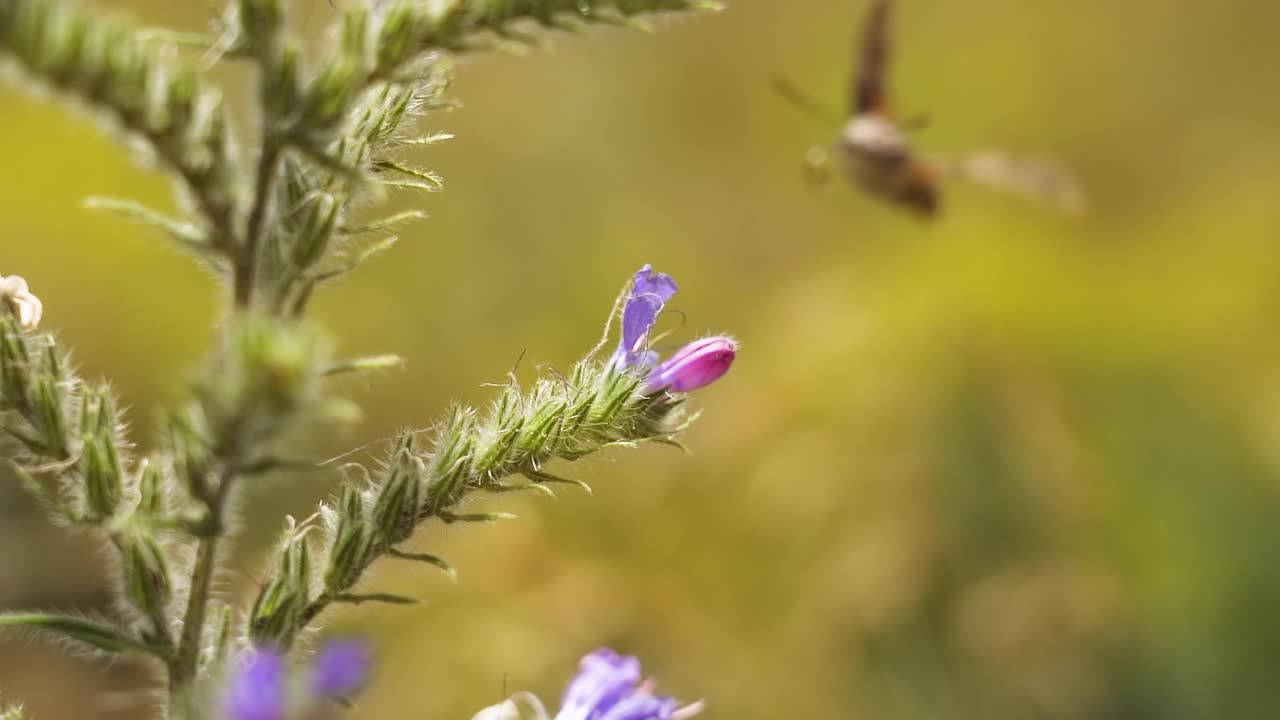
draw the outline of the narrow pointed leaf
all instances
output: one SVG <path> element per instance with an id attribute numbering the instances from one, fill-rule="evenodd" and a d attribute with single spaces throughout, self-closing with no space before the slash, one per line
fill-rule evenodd
<path id="1" fill-rule="evenodd" d="M 556 476 L 545 472 L 533 470 L 525 470 L 521 473 L 536 483 L 556 483 L 573 485 L 582 489 L 589 494 L 594 494 L 591 486 L 584 481 Z"/>
<path id="2" fill-rule="evenodd" d="M 462 522 L 494 522 L 515 519 L 519 516 L 506 512 L 484 513 L 456 514 L 447 512 L 443 512 L 439 514 L 441 520 L 447 523 Z"/>
<path id="3" fill-rule="evenodd" d="M 452 579 L 456 580 L 457 576 L 457 572 L 453 566 L 443 559 L 433 555 L 422 553 L 413 553 L 392 549 L 390 555 L 397 558 L 426 563 L 435 566 L 444 572 Z"/>
<path id="4" fill-rule="evenodd" d="M 382 160 L 375 163 L 375 167 L 381 170 L 392 171 L 404 174 L 422 181 L 433 186 L 437 190 L 443 189 L 444 183 L 443 179 L 438 175 L 430 171 L 421 170 L 404 165 L 392 160 Z M 390 184 L 395 181 L 384 181 L 384 184 Z"/>
<path id="5" fill-rule="evenodd" d="M 405 605 L 412 604 L 419 604 L 421 601 L 415 598 L 388 593 L 373 593 L 369 594 L 340 594 L 334 599 L 339 602 L 343 602 L 353 604 L 361 604 L 367 602 L 376 602 Z"/>
<path id="6" fill-rule="evenodd" d="M 389 355 L 372 356 L 334 362 L 324 367 L 322 371 L 324 375 L 330 376 L 354 372 L 364 372 L 403 367 L 406 363 L 406 359 L 402 356 L 387 354 Z"/>
<path id="7" fill-rule="evenodd" d="M 554 499 L 558 499 L 553 490 L 546 486 L 536 483 L 524 483 L 508 484 L 496 483 L 486 486 L 485 489 L 491 492 L 496 493 L 527 492 L 534 492 L 545 495 Z"/>
<path id="8" fill-rule="evenodd" d="M 429 192 L 439 192 L 443 187 L 442 183 L 428 181 L 412 180 L 379 180 L 378 182 L 383 186 L 388 187 Z"/>
<path id="9" fill-rule="evenodd" d="M 138 651 L 161 656 L 165 655 L 163 648 L 145 644 L 127 636 L 119 629 L 108 625 L 77 617 L 37 613 L 0 614 L 0 627 L 23 627 L 47 632 L 73 639 L 103 651 L 118 653 L 128 651 Z"/>
<path id="10" fill-rule="evenodd" d="M 104 197 L 89 197 L 83 202 L 86 208 L 110 211 L 137 222 L 157 227 L 184 246 L 206 253 L 211 249 L 206 236 L 200 229 L 193 225 L 167 216 L 159 212 L 135 202 L 123 199 Z"/>
<path id="11" fill-rule="evenodd" d="M 358 267 L 365 262 L 388 250 L 398 241 L 398 237 L 391 236 L 366 247 L 354 255 L 347 258 L 344 262 L 334 269 L 315 275 L 314 282 L 323 282 L 337 278 Z"/>
<path id="12" fill-rule="evenodd" d="M 52 511 L 57 513 L 70 523 L 77 523 L 80 518 L 73 508 L 68 505 L 36 479 L 24 468 L 16 464 L 11 464 L 12 469 L 25 489 L 43 506 Z"/>
<path id="13" fill-rule="evenodd" d="M 395 214 L 369 223 L 365 225 L 345 228 L 340 231 L 345 235 L 357 235 L 377 232 L 391 228 L 410 221 L 428 218 L 428 213 L 418 210 L 412 210 Z"/>
<path id="14" fill-rule="evenodd" d="M 454 134 L 446 132 L 437 132 L 424 136 L 402 141 L 398 144 L 409 146 L 422 146 L 434 144 L 453 139 Z"/>

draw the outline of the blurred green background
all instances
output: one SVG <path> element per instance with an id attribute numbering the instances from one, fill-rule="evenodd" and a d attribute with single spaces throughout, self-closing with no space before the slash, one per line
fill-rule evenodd
<path id="1" fill-rule="evenodd" d="M 464 61 L 454 93 L 466 106 L 426 122 L 459 138 L 413 156 L 446 176 L 445 194 L 395 198 L 432 213 L 395 251 L 326 293 L 316 311 L 342 354 L 401 352 L 411 365 L 343 388 L 367 412 L 363 422 L 321 441 L 331 454 L 437 418 L 452 400 L 483 403 L 523 351 L 526 377 L 537 364 L 565 368 L 594 341 L 617 287 L 644 261 L 676 276 L 686 339 L 701 331 L 733 331 L 744 345 L 732 374 L 695 398 L 706 414 L 687 439 L 692 455 L 654 446 L 560 469 L 593 483 L 596 496 L 484 503 L 522 516 L 500 527 L 430 528 L 414 541 L 460 568 L 457 585 L 419 567 L 382 563 L 372 583 L 423 598 L 425 606 L 333 613 L 332 629 L 372 633 L 382 664 L 353 718 L 461 718 L 519 688 L 556 699 L 579 654 L 603 643 L 640 655 L 666 692 L 710 699 L 709 718 L 1275 718 L 1280 712 L 1280 279 L 1280 100 L 1272 84 L 1280 6 L 1264 2 L 902 0 L 896 30 L 896 106 L 934 120 L 915 140 L 940 152 L 995 145 L 1054 154 L 1081 175 L 1092 211 L 1077 219 L 971 187 L 949 187 L 943 217 L 925 224 L 841 186 L 815 195 L 802 183 L 802 155 L 835 133 L 771 94 L 767 78 L 780 71 L 840 108 L 862 0 L 735 0 L 724 14 L 664 22 L 655 36 L 604 28 L 525 56 L 482 55 Z M 128 195 L 171 207 L 167 181 L 142 169 L 86 119 L 5 88 L 0 96 L 0 272 L 25 275 L 87 375 L 111 378 L 143 431 L 205 351 L 221 293 L 214 281 L 149 230 L 80 209 L 84 194 Z M 102 559 L 82 542 L 46 524 L 6 476 L 0 492 L 0 606 L 91 609 L 104 603 Z M 66 659 L 55 648 L 9 636 L 0 645 L 0 692 L 41 719 L 137 716 L 139 669 Z M 284 511 L 304 515 L 332 484 L 290 478 L 256 489 L 236 571 L 223 579 L 227 592 L 250 592 Z M 145 21 L 195 31 L 209 16 L 205 2 L 104 2 Z M 324 0 L 296 0 L 312 29 L 335 13 Z"/>

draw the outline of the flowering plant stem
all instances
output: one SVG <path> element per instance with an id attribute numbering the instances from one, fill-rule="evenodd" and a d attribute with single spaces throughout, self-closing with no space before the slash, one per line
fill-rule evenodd
<path id="1" fill-rule="evenodd" d="M 257 171 L 254 197 L 248 221 L 246 245 L 237 264 L 234 282 L 234 297 L 236 305 L 243 310 L 252 307 L 254 288 L 257 282 L 264 222 L 266 218 L 269 197 L 274 191 L 278 165 L 280 158 L 280 149 L 274 140 L 268 136 L 265 140 Z"/>
<path id="2" fill-rule="evenodd" d="M 233 474 L 225 471 L 219 479 L 216 493 L 206 507 L 207 534 L 200 538 L 197 545 L 196 556 L 192 567 L 187 606 L 182 621 L 182 634 L 175 654 L 169 665 L 169 681 L 171 692 L 177 692 L 190 683 L 196 672 L 198 656 L 203 644 L 203 634 L 214 573 L 217 567 L 217 555 L 219 542 L 225 526 L 223 515 L 225 511 L 227 499 L 235 479 Z"/>
<path id="3" fill-rule="evenodd" d="M 356 222 L 356 208 L 374 205 L 390 186 L 434 193 L 443 183 L 433 172 L 408 165 L 398 149 L 447 139 L 445 132 L 412 138 L 413 119 L 444 106 L 454 54 L 530 41 L 529 27 L 573 29 L 592 23 L 634 24 L 644 14 L 712 8 L 706 0 L 354 0 L 344 4 L 324 51 L 307 54 L 289 34 L 284 0 L 230 0 L 205 49 L 218 62 L 248 61 L 256 68 L 259 125 L 251 161 L 240 159 L 221 95 L 170 34 L 143 31 L 53 0 L 0 0 L 0 56 L 22 79 L 62 93 L 149 149 L 159 168 L 175 176 L 188 217 L 175 218 L 126 200 L 96 199 L 90 205 L 157 227 L 216 272 L 228 285 L 228 313 L 186 400 L 163 417 L 152 452 L 141 457 L 126 437 L 123 414 L 109 388 L 80 380 L 53 337 L 36 331 L 44 307 L 20 277 L 0 278 L 0 427 L 6 439 L 5 456 L 58 520 L 103 537 L 118 556 L 118 611 L 106 619 L 39 613 L 0 613 L 0 625 L 58 634 L 106 654 L 138 653 L 155 658 L 168 679 L 169 717 L 219 718 L 206 677 L 221 677 L 230 648 L 243 644 L 288 651 L 324 610 L 336 603 L 401 602 L 403 598 L 358 588 L 372 562 L 385 556 L 422 562 L 453 572 L 446 560 L 402 547 L 422 522 L 488 522 L 508 516 L 462 512 L 460 506 L 473 492 L 549 491 L 550 484 L 582 484 L 547 471 L 552 459 L 572 461 L 603 449 L 652 441 L 674 443 L 688 422 L 682 393 L 713 381 L 726 371 L 738 346 L 727 338 L 711 338 L 654 367 L 647 334 L 675 284 L 665 275 L 636 275 L 621 310 L 623 342 L 611 359 L 588 356 L 568 376 L 542 377 L 528 390 L 509 385 L 488 414 L 458 407 L 424 444 L 415 432 L 400 434 L 376 469 L 353 466 L 337 500 L 320 506 L 317 524 L 289 520 L 270 575 L 241 623 L 213 591 L 238 485 L 286 466 L 316 472 L 322 465 L 283 460 L 279 449 L 290 436 L 338 413 L 322 382 L 329 375 L 398 365 L 394 355 L 331 361 L 319 333 L 304 321 L 313 292 L 391 247 L 388 231 L 419 212 Z M 336 678 L 322 695 L 329 700 L 354 690 L 354 659 L 320 666 Z M 271 660 L 263 672 L 281 675 Z"/>

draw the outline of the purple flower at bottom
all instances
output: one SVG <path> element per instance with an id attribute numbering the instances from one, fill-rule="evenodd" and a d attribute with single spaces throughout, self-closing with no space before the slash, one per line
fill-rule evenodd
<path id="1" fill-rule="evenodd" d="M 561 707 L 553 720 L 686 720 L 700 713 L 703 708 L 701 701 L 682 706 L 673 698 L 653 694 L 651 682 L 643 682 L 639 661 L 633 656 L 623 656 L 608 648 L 601 648 L 581 658 L 579 671 L 566 688 Z M 503 702 L 481 710 L 471 720 L 551 720 L 540 700 L 530 693 L 520 692 Z"/>
<path id="2" fill-rule="evenodd" d="M 224 715 L 229 720 L 282 720 L 285 716 L 287 704 L 286 669 L 284 659 L 278 652 L 265 649 L 251 649 L 242 656 L 240 663 L 233 673 L 227 686 L 224 701 Z"/>
<path id="3" fill-rule="evenodd" d="M 633 656 L 622 656 L 608 648 L 602 648 L 582 657 L 579 673 L 569 682 L 561 707 L 554 720 L 674 720 L 691 717 L 701 709 L 700 703 L 681 708 L 678 702 L 669 697 L 652 694 L 647 684 L 642 684 L 640 662 Z"/>
<path id="4" fill-rule="evenodd" d="M 360 640 L 349 639 L 331 641 L 318 652 L 312 663 L 310 689 L 314 697 L 333 700 L 345 699 L 353 695 L 362 688 L 367 679 L 372 659 L 370 650 L 367 644 Z"/>
<path id="5" fill-rule="evenodd" d="M 579 663 L 580 670 L 567 687 L 556 720 L 593 720 L 631 694 L 642 678 L 639 659 L 620 655 L 608 648 L 603 648 L 583 657 Z"/>
<path id="6" fill-rule="evenodd" d="M 652 393 L 663 389 L 675 392 L 689 392 L 708 385 L 721 377 L 728 371 L 736 356 L 738 345 L 731 337 L 715 336 L 692 341 L 650 371 L 645 383 L 645 391 Z"/>
<path id="7" fill-rule="evenodd" d="M 347 699 L 360 690 L 367 680 L 371 663 L 371 654 L 367 644 L 360 640 L 348 639 L 329 642 L 322 647 L 307 668 L 290 668 L 284 655 L 273 649 L 251 648 L 243 652 L 228 676 L 222 693 L 220 720 L 285 720 L 316 711 L 323 704 Z"/>
<path id="8" fill-rule="evenodd" d="M 671 720 L 678 707 L 678 702 L 669 697 L 643 694 L 633 694 L 614 706 L 607 712 L 600 716 L 600 720 Z"/>

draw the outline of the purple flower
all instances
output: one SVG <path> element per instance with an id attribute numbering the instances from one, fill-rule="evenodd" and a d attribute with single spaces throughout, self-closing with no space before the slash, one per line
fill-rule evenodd
<path id="1" fill-rule="evenodd" d="M 360 690 L 367 679 L 372 659 L 367 643 L 354 639 L 331 641 L 318 652 L 313 661 L 311 675 L 310 690 L 314 697 L 332 700 L 348 698 Z"/>
<path id="2" fill-rule="evenodd" d="M 371 662 L 371 654 L 366 643 L 359 640 L 349 639 L 328 642 L 316 655 L 306 673 L 291 672 L 284 655 L 272 649 L 250 648 L 243 653 L 228 678 L 222 697 L 222 720 L 285 720 L 316 709 L 320 704 L 348 698 L 361 689 L 367 679 Z"/>
<path id="3" fill-rule="evenodd" d="M 595 720 L 631 693 L 642 678 L 638 659 L 619 655 L 610 649 L 603 648 L 583 657 L 580 662 L 580 670 L 567 687 L 556 720 Z"/>
<path id="4" fill-rule="evenodd" d="M 609 363 L 610 369 L 628 368 L 640 371 L 650 370 L 643 391 L 649 393 L 661 391 L 687 392 L 706 386 L 725 374 L 735 358 L 738 346 L 734 340 L 725 336 L 708 337 L 689 344 L 658 365 L 658 354 L 647 347 L 651 332 L 661 311 L 678 289 L 670 275 L 654 272 L 651 265 L 646 264 L 635 274 L 623 308 L 621 340 Z"/>
<path id="5" fill-rule="evenodd" d="M 622 656 L 608 648 L 602 648 L 583 657 L 580 663 L 580 671 L 569 683 L 555 720 L 673 720 L 690 717 L 698 712 L 701 706 L 697 704 L 682 707 L 671 697 L 653 695 L 647 685 L 641 683 L 641 668 L 638 660 L 631 656 Z"/>
<path id="6" fill-rule="evenodd" d="M 616 367 L 644 367 L 653 363 L 653 355 L 645 347 L 649 334 L 666 302 L 676 293 L 677 287 L 673 279 L 666 274 L 654 272 L 651 265 L 645 264 L 634 276 L 630 292 L 622 310 L 622 335 L 620 343 L 611 360 L 611 364 Z"/>
<path id="7" fill-rule="evenodd" d="M 678 702 L 669 697 L 637 693 L 627 697 L 601 716 L 599 720 L 670 720 L 674 715 L 678 707 Z"/>
<path id="8" fill-rule="evenodd" d="M 720 378 L 728 371 L 736 356 L 738 345 L 731 337 L 715 336 L 697 340 L 686 345 L 649 372 L 645 385 L 645 391 L 650 393 L 665 389 L 674 392 L 689 392 L 705 386 Z"/>
<path id="9" fill-rule="evenodd" d="M 227 686 L 224 701 L 224 716 L 229 720 L 281 720 L 285 717 L 287 702 L 286 675 L 284 658 L 276 651 L 264 649 L 251 649 L 242 656 L 239 665 L 234 671 Z"/>

